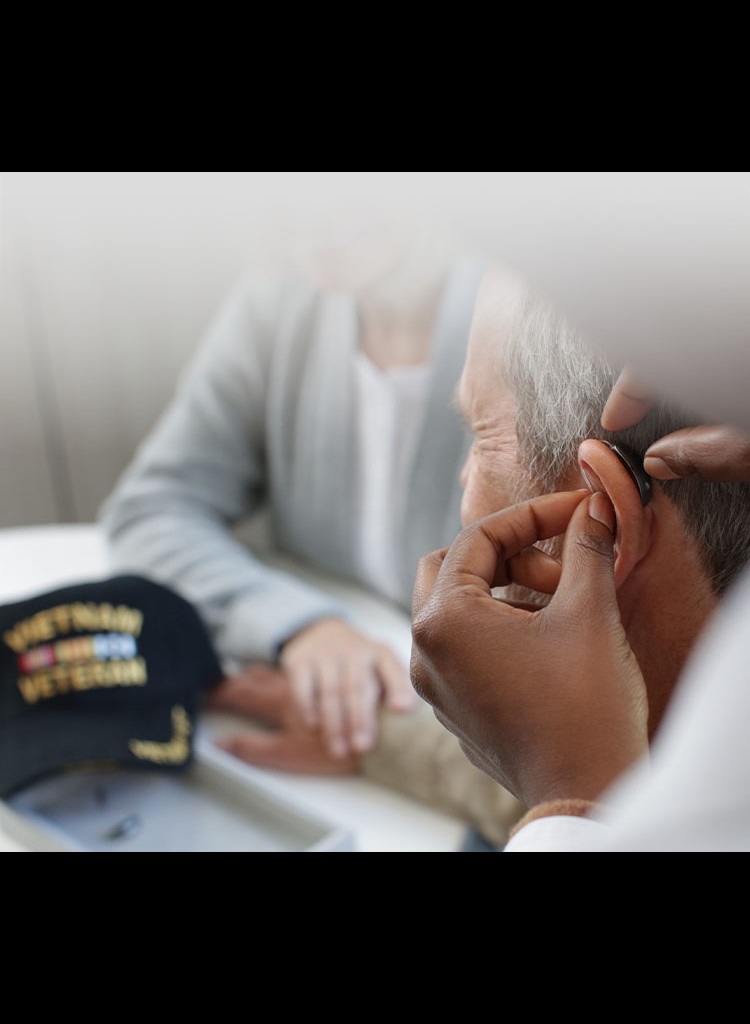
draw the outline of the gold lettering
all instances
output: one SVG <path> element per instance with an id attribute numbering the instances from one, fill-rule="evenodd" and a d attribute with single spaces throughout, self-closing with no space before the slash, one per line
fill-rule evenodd
<path id="1" fill-rule="evenodd" d="M 57 635 L 65 635 L 71 631 L 71 624 L 70 605 L 60 605 L 50 610 L 50 615 L 54 621 Z"/>
<path id="2" fill-rule="evenodd" d="M 46 641 L 55 638 L 55 625 L 53 616 L 48 612 L 40 612 L 36 618 L 36 634 L 35 638 L 38 643 L 39 640 Z"/>
<path id="3" fill-rule="evenodd" d="M 102 662 L 96 661 L 71 665 L 59 665 L 37 672 L 30 676 L 20 676 L 17 685 L 23 698 L 27 703 L 32 704 L 41 699 L 49 698 L 70 692 L 118 686 L 128 687 L 145 685 L 148 680 L 146 664 L 142 656 L 125 661 L 115 662 Z"/>
<path id="4" fill-rule="evenodd" d="M 22 653 L 32 646 L 72 632 L 95 632 L 100 630 L 127 633 L 135 637 L 140 635 L 143 623 L 143 614 L 139 610 L 122 605 L 116 607 L 109 603 L 99 604 L 78 602 L 70 605 L 61 605 L 37 613 L 33 616 L 16 624 L 3 634 L 3 640 L 17 653 Z"/>
<path id="5" fill-rule="evenodd" d="M 3 641 L 17 653 L 22 653 L 25 649 L 25 643 L 23 635 L 17 626 L 12 630 L 6 631 L 3 635 Z"/>
<path id="6" fill-rule="evenodd" d="M 18 686 L 22 696 L 26 703 L 31 704 L 37 703 L 38 695 L 33 677 L 23 676 L 18 678 Z"/>
<path id="7" fill-rule="evenodd" d="M 46 676 L 40 681 L 39 698 L 48 698 L 56 695 L 57 691 L 55 683 L 52 679 Z"/>
<path id="8" fill-rule="evenodd" d="M 92 604 L 77 603 L 71 606 L 71 615 L 72 627 L 74 631 L 89 632 L 94 632 L 97 628 L 97 622 L 94 612 L 96 606 Z"/>
<path id="9" fill-rule="evenodd" d="M 95 675 L 95 669 L 98 663 L 88 662 L 67 667 L 66 675 L 71 687 L 76 691 L 80 691 L 89 689 L 96 684 Z"/>

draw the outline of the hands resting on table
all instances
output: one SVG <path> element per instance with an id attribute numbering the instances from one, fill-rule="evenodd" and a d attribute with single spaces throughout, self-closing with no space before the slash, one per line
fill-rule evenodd
<path id="1" fill-rule="evenodd" d="M 239 714 L 248 720 L 246 726 L 218 741 L 218 745 L 229 753 L 252 765 L 291 772 L 319 775 L 348 775 L 358 772 L 360 754 L 349 751 L 343 756 L 335 756 L 327 743 L 324 732 L 308 722 L 296 698 L 292 681 L 283 670 L 270 665 L 260 663 L 247 666 L 244 670 L 221 681 L 209 694 L 207 705 L 209 709 Z"/>
<path id="2" fill-rule="evenodd" d="M 391 712 L 382 704 L 378 707 L 378 739 L 372 750 L 362 753 L 351 751 L 341 758 L 332 755 L 322 730 L 309 726 L 296 700 L 291 680 L 281 668 L 257 663 L 221 681 L 208 695 L 207 709 L 239 715 L 240 722 L 213 724 L 214 742 L 230 754 L 253 766 L 300 774 L 322 776 L 357 775 L 381 787 L 399 793 L 475 829 L 491 847 L 502 847 L 525 808 L 506 790 L 468 760 L 456 737 L 441 725 L 430 706 L 419 699 L 412 689 L 414 708 L 404 712 Z"/>

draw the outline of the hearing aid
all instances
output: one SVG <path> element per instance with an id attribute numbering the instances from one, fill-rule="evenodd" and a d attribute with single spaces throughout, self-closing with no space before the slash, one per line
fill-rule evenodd
<path id="1" fill-rule="evenodd" d="M 652 498 L 652 489 L 651 478 L 644 468 L 643 459 L 627 446 L 622 444 L 605 442 L 620 459 L 633 480 L 638 490 L 642 506 L 646 506 Z"/>
<path id="2" fill-rule="evenodd" d="M 641 505 L 645 507 L 652 498 L 652 486 L 650 477 L 644 468 L 642 458 L 637 455 L 633 449 L 620 443 L 611 443 L 607 441 L 603 441 L 618 457 L 628 472 L 636 487 L 640 497 Z M 589 489 L 593 491 L 598 490 L 592 484 L 582 467 L 582 473 Z"/>

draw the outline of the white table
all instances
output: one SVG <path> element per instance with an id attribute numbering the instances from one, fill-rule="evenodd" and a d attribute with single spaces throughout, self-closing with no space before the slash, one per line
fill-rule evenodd
<path id="1" fill-rule="evenodd" d="M 459 848 L 465 832 L 464 823 L 360 777 L 324 778 L 296 775 L 241 766 L 251 779 L 258 773 L 297 803 L 353 832 L 358 852 L 452 852 Z M 96 524 L 76 524 L 0 530 L 0 604 L 16 601 L 56 587 L 105 577 L 110 574 L 104 545 Z M 294 570 L 349 601 L 361 625 L 392 643 L 408 665 L 411 636 L 407 617 L 355 588 L 294 566 Z M 210 743 L 211 735 L 225 723 L 225 716 L 204 715 L 195 743 Z M 25 851 L 24 846 L 0 830 L 0 852 Z M 275 560 L 274 564 L 291 567 L 291 563 Z"/>

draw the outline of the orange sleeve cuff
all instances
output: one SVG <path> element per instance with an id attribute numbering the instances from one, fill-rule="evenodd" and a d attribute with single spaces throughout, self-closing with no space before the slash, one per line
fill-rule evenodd
<path id="1" fill-rule="evenodd" d="M 580 799 L 563 799 L 544 802 L 533 807 L 524 814 L 515 824 L 510 832 L 510 838 L 532 821 L 545 817 L 554 816 L 567 816 L 590 817 L 602 806 L 593 801 Z"/>

